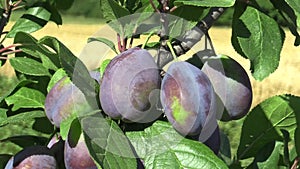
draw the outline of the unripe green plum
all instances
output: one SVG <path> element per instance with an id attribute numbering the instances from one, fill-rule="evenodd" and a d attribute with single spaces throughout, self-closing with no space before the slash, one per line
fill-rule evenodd
<path id="1" fill-rule="evenodd" d="M 161 82 L 160 72 L 153 58 L 148 51 L 137 47 L 135 47 L 123 52 L 111 60 L 104 72 L 100 89 L 100 100 L 102 108 L 107 115 L 114 119 L 121 119 L 128 122 L 149 122 L 155 120 L 161 113 L 155 110 L 156 104 L 159 99 L 159 90 Z"/>
<path id="2" fill-rule="evenodd" d="M 249 110 L 251 106 L 252 100 L 252 90 L 250 80 L 247 73 L 241 65 L 230 57 L 224 55 L 220 55 L 216 57 L 211 57 L 207 59 L 203 67 L 202 66 L 202 71 L 207 75 L 211 82 L 214 88 L 216 94 L 218 98 L 219 106 L 218 115 L 221 120 L 224 121 L 239 119 L 245 116 Z"/>
<path id="3" fill-rule="evenodd" d="M 78 115 L 82 114 L 87 113 L 92 110 L 84 95 L 72 82 L 68 77 L 63 77 L 65 78 L 60 79 L 51 89 L 47 95 L 45 101 L 45 109 L 46 115 L 51 122 L 53 124 L 57 127 L 59 128 L 62 121 L 68 117 L 73 113 L 77 113 Z M 99 81 L 100 77 L 100 73 L 98 72 L 90 72 L 90 74 L 95 80 Z"/>
<path id="4" fill-rule="evenodd" d="M 165 112 L 166 116 L 172 125 L 177 131 L 183 135 L 196 135 L 200 134 L 201 130 L 209 131 L 209 128 L 215 127 L 216 123 L 215 112 L 215 95 L 211 84 L 207 76 L 198 68 L 189 63 L 185 62 L 173 62 L 169 67 L 162 81 L 161 90 L 161 102 Z M 206 133 L 209 135 L 212 133 Z"/>
<path id="5" fill-rule="evenodd" d="M 4 169 L 52 169 L 56 169 L 57 167 L 57 163 L 53 153 L 50 150 L 50 149 L 45 146 L 31 146 L 33 147 L 28 147 L 19 152 L 14 156 L 10 159 Z"/>
<path id="6" fill-rule="evenodd" d="M 89 153 L 89 152 L 84 140 L 83 134 L 81 134 L 77 144 L 69 137 L 68 136 L 65 142 L 64 159 L 66 169 L 97 169 L 97 168 Z"/>

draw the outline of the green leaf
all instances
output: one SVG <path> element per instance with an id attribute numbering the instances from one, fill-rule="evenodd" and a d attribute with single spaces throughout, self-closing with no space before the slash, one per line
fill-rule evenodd
<path id="1" fill-rule="evenodd" d="M 71 8 L 72 4 L 73 6 L 74 0 L 62 0 L 64 1 L 60 0 L 56 0 L 55 3 L 56 1 L 56 5 L 57 9 L 67 10 L 67 9 Z"/>
<path id="2" fill-rule="evenodd" d="M 168 22 L 169 22 L 169 27 L 168 25 L 169 31 L 169 35 L 172 38 L 182 37 L 187 31 L 193 28 L 196 24 L 196 22 L 190 22 L 184 19 L 185 18 L 171 17 Z"/>
<path id="3" fill-rule="evenodd" d="M 265 169 L 274 168 L 278 168 L 278 162 L 280 158 L 280 156 L 282 149 L 283 145 L 282 142 L 276 142 L 275 147 L 271 155 L 270 155 L 268 159 L 262 162 L 258 162 L 257 165 L 259 169 Z"/>
<path id="4" fill-rule="evenodd" d="M 30 112 L 20 113 L 16 115 L 12 116 L 11 116 L 4 120 L 1 120 L 0 122 L 0 126 L 3 126 L 9 124 L 16 124 L 22 122 L 28 122 L 26 121 L 34 119 L 36 118 L 45 117 L 45 115 L 44 111 L 28 111 Z"/>
<path id="5" fill-rule="evenodd" d="M 5 168 L 6 165 L 8 161 L 11 157 L 11 155 L 5 154 L 0 154 L 0 168 Z"/>
<path id="6" fill-rule="evenodd" d="M 247 7 L 246 9 L 239 18 L 234 17 L 233 34 L 233 39 L 237 40 L 238 44 L 233 42 L 234 47 L 241 55 L 241 51 L 251 62 L 251 70 L 254 78 L 258 80 L 262 80 L 272 73 L 276 70 L 279 64 L 280 55 L 283 43 L 281 31 L 276 21 L 254 8 L 252 7 Z"/>
<path id="7" fill-rule="evenodd" d="M 300 28 L 300 13 L 297 12 L 296 14 L 297 18 L 297 27 Z"/>
<path id="8" fill-rule="evenodd" d="M 5 113 L 9 110 L 1 108 L 0 109 L 0 121 L 6 120 L 7 118 L 7 114 Z"/>
<path id="9" fill-rule="evenodd" d="M 73 121 L 76 119 L 77 119 L 77 115 L 76 113 L 72 113 L 69 117 L 61 122 L 60 127 L 60 134 L 63 140 L 66 140 L 67 137 Z"/>
<path id="10" fill-rule="evenodd" d="M 27 33 L 22 32 L 18 32 L 15 37 L 14 39 L 14 43 L 18 44 L 19 43 L 23 45 L 19 47 L 22 51 L 23 52 L 31 56 L 38 58 L 40 58 L 44 67 L 55 71 L 60 67 L 59 59 L 56 54 L 50 51 L 44 46 L 40 44 L 39 43 L 33 36 Z"/>
<path id="11" fill-rule="evenodd" d="M 8 141 L 13 143 L 23 148 L 28 147 L 34 145 L 42 145 L 47 144 L 48 139 L 44 137 L 29 135 L 21 135 L 19 136 L 13 136 L 0 140 L 0 142 L 8 142 Z"/>
<path id="12" fill-rule="evenodd" d="M 251 167 L 247 166 L 250 168 L 258 168 L 256 167 L 258 162 L 266 161 L 272 153 L 275 147 L 275 141 L 272 141 L 270 142 L 260 149 L 256 155 L 254 160 L 250 166 Z"/>
<path id="13" fill-rule="evenodd" d="M 88 70 L 82 61 L 78 58 L 64 45 L 58 40 L 56 38 L 47 36 L 38 41 L 42 44 L 46 45 L 51 48 L 56 52 L 58 56 L 62 67 L 70 78 L 73 83 L 83 92 L 88 102 L 91 106 L 92 108 L 97 109 L 98 109 L 98 98 L 97 89 L 99 88 L 99 84 L 91 77 Z"/>
<path id="14" fill-rule="evenodd" d="M 294 0 L 285 0 L 293 9 L 295 12 L 300 13 L 300 1 Z"/>
<path id="15" fill-rule="evenodd" d="M 125 4 L 126 9 L 128 9 L 131 13 L 135 13 L 133 12 L 141 6 L 141 0 L 126 0 L 124 6 Z"/>
<path id="16" fill-rule="evenodd" d="M 100 77 L 103 77 L 103 75 L 105 71 L 108 64 L 110 63 L 111 59 L 107 59 L 105 60 L 101 63 L 100 70 Z"/>
<path id="17" fill-rule="evenodd" d="M 99 116 L 94 116 L 86 117 L 81 120 L 81 125 L 84 132 L 85 140 L 88 148 L 91 155 L 98 165 L 103 168 L 126 169 L 132 169 L 137 167 L 137 163 L 136 158 L 132 150 L 129 142 L 123 132 L 115 122 L 111 120 L 106 119 L 98 115 Z"/>
<path id="18" fill-rule="evenodd" d="M 170 123 L 161 121 L 156 121 L 153 125 L 143 131 L 133 132 L 127 132 L 126 134 L 131 142 L 137 153 L 139 157 L 144 158 L 145 168 L 151 168 L 155 169 L 160 168 L 210 168 L 228 168 L 225 163 L 216 156 L 208 147 L 201 143 L 197 141 L 190 140 L 183 137 L 174 130 Z"/>
<path id="19" fill-rule="evenodd" d="M 296 11 L 291 8 L 285 1 L 286 0 L 271 0 L 271 2 L 276 9 L 280 11 L 279 12 L 282 16 L 286 22 L 287 25 L 291 32 L 296 38 L 294 44 L 296 46 L 298 46 L 300 43 L 300 36 L 297 30 L 297 17 L 295 13 Z"/>
<path id="20" fill-rule="evenodd" d="M 12 58 L 9 60 L 11 65 L 13 66 L 16 71 L 29 75 L 36 76 L 51 76 L 51 75 L 48 70 L 48 69 L 43 66 L 42 63 L 39 62 L 35 60 L 30 58 L 16 57 L 14 58 Z"/>
<path id="21" fill-rule="evenodd" d="M 124 7 L 120 5 L 117 1 L 113 0 L 100 0 L 100 7 L 103 15 L 106 20 L 111 21 L 109 20 L 114 20 L 125 16 L 128 15 L 130 15 L 130 12 Z"/>
<path id="22" fill-rule="evenodd" d="M 7 35 L 7 37 L 11 38 L 15 36 L 17 32 L 23 31 L 21 32 L 31 33 L 36 31 L 40 29 L 44 26 L 46 25 L 46 24 L 49 20 L 51 16 L 51 13 L 46 9 L 42 7 L 32 7 L 28 9 L 25 14 L 23 14 L 21 18 L 17 20 L 17 21 L 11 29 Z"/>
<path id="23" fill-rule="evenodd" d="M 292 106 L 291 102 L 295 100 L 297 104 L 300 104 L 300 98 L 292 96 L 286 95 L 282 95 L 280 96 L 275 96 L 268 99 L 261 103 L 252 110 L 246 117 L 242 127 L 242 132 L 240 142 L 237 153 L 238 159 L 245 159 L 251 157 L 255 157 L 259 150 L 263 148 L 267 144 L 272 141 L 283 141 L 283 136 L 280 130 L 283 129 L 289 132 L 292 138 L 294 136 L 294 132 L 297 126 L 295 117 L 300 108 Z M 258 124 L 260 125 L 253 125 Z"/>
<path id="24" fill-rule="evenodd" d="M 289 149 L 289 145 L 290 137 L 289 132 L 283 129 L 281 129 L 281 131 L 283 135 L 284 139 L 283 138 L 284 142 L 283 140 L 284 146 L 283 161 L 285 165 L 289 168 L 290 168 L 290 163 L 289 158 L 290 160 Z"/>
<path id="25" fill-rule="evenodd" d="M 294 135 L 294 139 L 295 143 L 299 143 L 300 141 L 300 126 L 299 124 L 295 131 Z M 295 144 L 296 151 L 298 156 L 300 156 L 300 145 L 299 144 Z"/>
<path id="26" fill-rule="evenodd" d="M 79 119 L 78 120 L 77 118 L 73 120 L 70 126 L 68 133 L 68 140 L 70 144 L 71 147 L 75 147 L 77 144 L 79 140 L 81 135 L 83 136 L 82 133 L 81 125 Z"/>
<path id="27" fill-rule="evenodd" d="M 231 149 L 230 142 L 228 137 L 224 132 L 220 131 L 220 139 L 221 141 L 219 154 L 223 160 L 224 161 L 225 161 L 228 166 L 231 162 Z"/>
<path id="28" fill-rule="evenodd" d="M 142 7 L 137 10 L 136 12 L 139 16 L 136 23 L 136 26 L 141 26 L 144 21 L 149 18 L 154 14 L 154 10 L 149 0 L 141 0 L 142 4 Z M 154 6 L 158 8 L 159 4 L 159 2 L 157 1 L 153 1 Z M 141 32 L 141 33 L 145 33 L 143 32 L 145 31 Z"/>
<path id="29" fill-rule="evenodd" d="M 55 129 L 53 125 L 50 121 L 47 116 L 43 116 L 45 117 L 38 117 L 34 118 L 34 122 L 31 128 L 36 131 L 40 133 L 40 134 L 43 133 L 48 134 L 52 134 L 56 131 L 53 130 Z"/>
<path id="30" fill-rule="evenodd" d="M 20 88 L 32 83 L 36 83 L 35 81 L 29 80 L 23 80 L 19 82 L 1 97 L 0 98 L 0 103 L 4 101 L 5 98 L 13 94 L 20 89 Z"/>
<path id="31" fill-rule="evenodd" d="M 44 108 L 44 102 L 45 98 L 44 94 L 39 91 L 30 88 L 24 87 L 22 87 L 22 88 L 12 95 L 6 98 L 5 100 L 8 105 L 13 105 L 12 109 L 13 111 L 17 110 L 21 108 Z"/>
<path id="32" fill-rule="evenodd" d="M 171 13 L 171 14 L 179 17 L 189 21 L 197 22 L 201 20 L 201 19 L 205 16 L 203 15 L 207 13 L 204 13 L 205 8 L 197 6 L 183 5 L 185 6 L 180 6 L 175 10 L 172 12 Z"/>
<path id="33" fill-rule="evenodd" d="M 174 5 L 178 6 L 185 5 L 197 6 L 208 7 L 230 7 L 234 5 L 235 1 L 236 0 L 217 0 L 213 1 L 209 0 L 174 0 Z"/>
<path id="34" fill-rule="evenodd" d="M 117 49 L 116 51 L 115 44 L 113 42 L 108 39 L 99 37 L 95 38 L 90 38 L 88 39 L 88 43 L 95 41 L 101 42 L 105 44 L 117 54 L 118 54 Z"/>
<path id="35" fill-rule="evenodd" d="M 50 5 L 49 6 L 47 9 L 50 11 L 51 14 L 50 21 L 52 21 L 58 25 L 62 25 L 62 17 L 59 12 L 58 8 L 54 7 L 56 6 Z"/>
<path id="36" fill-rule="evenodd" d="M 64 69 L 61 68 L 57 70 L 53 75 L 49 82 L 47 88 L 48 93 L 56 83 L 64 77 L 67 76 L 66 71 L 65 73 Z"/>

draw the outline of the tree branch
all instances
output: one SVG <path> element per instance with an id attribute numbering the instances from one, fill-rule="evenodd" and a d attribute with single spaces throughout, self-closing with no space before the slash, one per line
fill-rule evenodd
<path id="1" fill-rule="evenodd" d="M 184 54 L 192 48 L 196 43 L 200 41 L 203 36 L 203 35 L 207 34 L 208 31 L 215 21 L 223 14 L 226 9 L 227 8 L 215 7 L 210 9 L 209 13 L 203 18 L 203 20 L 198 23 L 197 24 L 194 28 L 187 32 L 183 37 L 181 41 L 174 41 L 172 44 L 173 49 L 178 57 Z M 163 68 L 166 64 L 173 60 L 173 57 L 168 47 L 161 47 L 159 50 L 157 58 L 157 63 L 159 67 L 159 68 Z"/>

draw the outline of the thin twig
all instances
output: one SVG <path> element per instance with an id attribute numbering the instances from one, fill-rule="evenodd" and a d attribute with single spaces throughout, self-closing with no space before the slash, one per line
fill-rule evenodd
<path id="1" fill-rule="evenodd" d="M 297 169 L 298 168 L 299 160 L 300 162 L 300 157 L 297 157 L 294 161 L 293 166 L 292 164 L 291 169 Z"/>
<path id="2" fill-rule="evenodd" d="M 8 60 L 8 58 L 6 57 L 2 57 L 2 54 L 0 57 L 1 60 Z"/>
<path id="3" fill-rule="evenodd" d="M 21 5 L 23 6 L 17 6 L 13 8 L 12 7 L 12 11 L 14 11 L 25 7 L 25 5 Z"/>
<path id="4" fill-rule="evenodd" d="M 22 50 L 20 49 L 16 50 L 14 50 L 2 53 L 2 55 L 8 55 L 22 52 Z"/>
<path id="5" fill-rule="evenodd" d="M 15 3 L 11 5 L 14 7 L 20 6 L 18 5 L 24 1 L 22 0 L 20 0 Z"/>
<path id="6" fill-rule="evenodd" d="M 0 49 L 0 53 L 3 53 L 5 51 L 15 47 L 22 46 L 22 44 L 14 44 L 10 45 L 6 47 Z"/>
<path id="7" fill-rule="evenodd" d="M 170 10 L 170 12 L 171 12 L 175 11 L 178 7 L 177 6 L 173 6 Z"/>
<path id="8" fill-rule="evenodd" d="M 153 2 L 153 0 L 149 0 L 150 3 L 152 7 L 155 11 L 155 12 L 160 13 L 160 12 L 157 8 Z"/>

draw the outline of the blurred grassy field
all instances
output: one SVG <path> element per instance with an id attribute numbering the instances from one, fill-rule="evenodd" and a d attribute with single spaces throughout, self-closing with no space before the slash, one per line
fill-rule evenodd
<path id="1" fill-rule="evenodd" d="M 300 47 L 294 47 L 293 45 L 294 39 L 290 33 L 286 30 L 286 40 L 282 51 L 280 64 L 278 69 L 266 79 L 261 82 L 255 80 L 252 77 L 249 69 L 250 65 L 249 61 L 243 58 L 237 54 L 231 45 L 231 29 L 224 27 L 214 27 L 209 32 L 215 48 L 216 52 L 220 54 L 225 54 L 230 56 L 237 60 L 247 71 L 250 77 L 253 89 L 253 96 L 254 94 L 252 108 L 267 98 L 272 96 L 286 93 L 300 96 Z M 79 56 L 86 43 L 88 38 L 101 29 L 104 23 L 100 21 L 87 20 L 84 18 L 65 18 L 66 23 L 60 26 L 50 23 L 40 31 L 33 33 L 33 36 L 38 39 L 44 36 L 54 36 L 64 43 L 75 55 Z M 239 138 L 239 131 L 241 126 L 242 120 L 226 123 L 221 123 L 221 128 L 223 128 L 225 133 L 233 140 L 231 143 L 234 149 L 236 149 Z M 0 76 L 3 75 L 11 77 L 15 74 L 7 63 L 4 67 L 0 68 Z M 4 42 L 7 44 L 13 43 L 11 39 Z M 10 28 L 12 24 L 9 24 L 6 29 Z M 2 94 L 6 88 L 2 88 Z M 233 131 L 232 128 L 238 129 Z"/>

